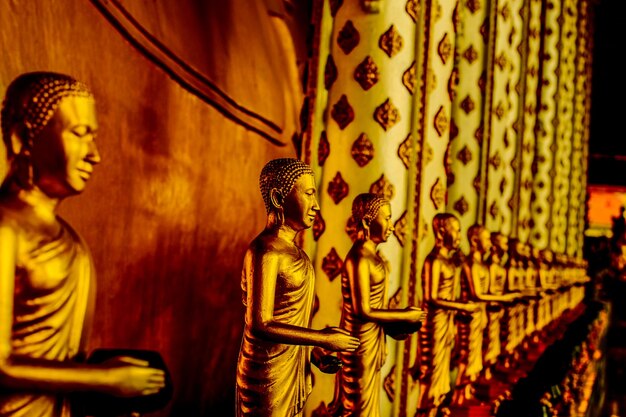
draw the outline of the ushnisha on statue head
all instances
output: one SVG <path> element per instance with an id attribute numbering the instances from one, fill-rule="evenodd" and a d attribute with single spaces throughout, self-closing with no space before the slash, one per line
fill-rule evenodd
<path id="1" fill-rule="evenodd" d="M 372 240 L 376 243 L 386 242 L 394 229 L 391 223 L 391 213 L 390 202 L 383 195 L 372 193 L 363 193 L 356 196 L 352 205 L 352 215 L 357 227 L 357 241 Z"/>
<path id="2" fill-rule="evenodd" d="M 50 72 L 31 72 L 20 75 L 9 85 L 3 101 L 1 114 L 2 134 L 10 165 L 10 169 L 5 184 L 10 182 L 23 189 L 40 188 L 43 193 L 53 197 L 62 198 L 82 191 L 93 170 L 93 166 L 100 162 L 100 156 L 94 141 L 98 126 L 96 118 L 94 97 L 89 88 L 83 83 L 67 75 Z"/>
<path id="3" fill-rule="evenodd" d="M 270 161 L 263 167 L 260 177 L 260 188 L 268 217 L 267 228 L 271 229 L 286 226 L 297 232 L 311 227 L 320 208 L 317 199 L 315 183 L 313 172 L 309 165 L 295 158 L 278 158 Z"/>

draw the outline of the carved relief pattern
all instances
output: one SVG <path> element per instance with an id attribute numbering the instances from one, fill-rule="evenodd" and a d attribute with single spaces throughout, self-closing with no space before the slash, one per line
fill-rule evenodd
<path id="1" fill-rule="evenodd" d="M 355 116 L 354 111 L 348 100 L 346 95 L 342 95 L 340 99 L 333 107 L 331 112 L 331 116 L 337 123 L 342 130 L 346 127 L 353 121 Z"/>
<path id="2" fill-rule="evenodd" d="M 326 131 L 322 131 L 318 145 L 318 165 L 323 166 L 330 152 L 330 145 L 328 141 Z"/>
<path id="3" fill-rule="evenodd" d="M 416 79 L 416 63 L 414 60 L 411 65 L 403 74 L 402 80 L 403 84 L 412 95 L 415 91 Z"/>
<path id="4" fill-rule="evenodd" d="M 419 15 L 419 0 L 408 0 L 405 7 L 406 11 L 409 15 L 415 24 L 417 22 Z"/>
<path id="5" fill-rule="evenodd" d="M 395 187 L 387 179 L 383 173 L 375 182 L 371 184 L 369 192 L 383 195 L 387 200 L 391 201 L 395 194 Z"/>
<path id="6" fill-rule="evenodd" d="M 395 56 L 403 47 L 403 39 L 402 37 L 394 25 L 391 25 L 387 31 L 380 36 L 379 43 L 379 47 L 391 58 Z"/>
<path id="7" fill-rule="evenodd" d="M 331 90 L 330 89 L 336 80 L 338 75 L 336 66 L 333 59 L 332 55 L 328 55 L 325 67 L 324 74 L 324 85 L 327 90 Z"/>
<path id="8" fill-rule="evenodd" d="M 326 274 L 330 281 L 332 281 L 340 275 L 343 266 L 343 262 L 341 258 L 338 254 L 335 248 L 331 248 L 330 252 L 323 258 L 322 263 L 322 269 Z"/>
<path id="9" fill-rule="evenodd" d="M 356 67 L 354 74 L 355 79 L 364 90 L 368 90 L 378 82 L 379 76 L 378 68 L 373 60 L 369 55 Z"/>
<path id="10" fill-rule="evenodd" d="M 374 114 L 374 118 L 385 131 L 389 130 L 392 127 L 398 122 L 400 121 L 400 115 L 399 111 L 393 104 L 389 98 L 377 108 Z"/>
<path id="11" fill-rule="evenodd" d="M 320 236 L 324 233 L 326 226 L 325 227 L 325 222 L 322 216 L 321 212 L 318 212 L 313 225 L 312 228 L 313 237 L 315 241 L 319 240 Z"/>
<path id="12" fill-rule="evenodd" d="M 412 138 L 410 133 L 406 138 L 400 145 L 398 148 L 398 157 L 400 158 L 406 169 L 410 169 L 409 168 L 411 161 L 411 148 Z"/>
<path id="13" fill-rule="evenodd" d="M 348 20 L 340 31 L 337 38 L 337 42 L 342 51 L 347 55 L 359 44 L 360 40 L 360 35 L 356 28 L 351 20 Z"/>
<path id="14" fill-rule="evenodd" d="M 404 246 L 407 231 L 408 223 L 407 214 L 406 210 L 394 224 L 394 234 L 398 240 L 401 245 Z"/>
<path id="15" fill-rule="evenodd" d="M 357 139 L 354 142 L 352 146 L 351 153 L 352 157 L 359 166 L 363 167 L 369 163 L 374 157 L 374 148 L 373 144 L 370 140 L 365 133 L 361 133 Z"/>
<path id="16" fill-rule="evenodd" d="M 334 203 L 337 204 L 347 196 L 349 192 L 349 187 L 347 182 L 343 178 L 340 172 L 337 172 L 335 176 L 331 182 L 329 182 L 327 190 Z"/>

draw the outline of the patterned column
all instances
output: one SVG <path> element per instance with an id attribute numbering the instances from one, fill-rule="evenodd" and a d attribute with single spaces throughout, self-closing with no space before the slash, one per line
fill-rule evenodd
<path id="1" fill-rule="evenodd" d="M 486 153 L 486 198 L 483 215 L 485 219 L 485 224 L 489 230 L 510 234 L 512 230 L 515 176 L 512 165 L 515 155 L 517 142 L 519 94 L 518 86 L 520 75 L 521 58 L 519 47 L 521 40 L 523 23 L 520 14 L 523 4 L 523 0 L 494 0 L 491 17 L 492 21 L 489 44 L 491 57 L 487 81 L 486 95 L 490 98 L 485 110 Z"/>
<path id="2" fill-rule="evenodd" d="M 583 143 L 586 88 L 585 84 L 586 72 L 586 61 L 585 56 L 588 36 L 587 32 L 586 7 L 587 1 L 581 1 L 578 7 L 578 19 L 575 28 L 577 33 L 576 44 L 575 69 L 575 84 L 573 106 L 573 132 L 571 165 L 572 163 L 567 228 L 566 253 L 570 256 L 578 256 L 579 240 L 578 234 L 580 230 L 579 222 L 580 212 L 584 205 L 582 183 L 583 185 Z"/>
<path id="3" fill-rule="evenodd" d="M 577 15 L 576 0 L 563 0 L 562 5 L 562 11 L 559 23 L 561 30 L 558 48 L 560 52 L 559 63 L 557 70 L 558 84 L 556 97 L 557 103 L 556 150 L 554 164 L 555 175 L 553 189 L 554 200 L 552 207 L 552 219 L 553 225 L 550 237 L 550 245 L 553 251 L 564 254 L 566 250 L 565 246 L 567 233 L 567 216 L 569 205 L 569 189 L 570 181 L 575 180 L 571 175 L 571 166 L 573 131 L 573 108 L 575 84 L 574 85 L 576 44 L 576 19 Z"/>
<path id="4" fill-rule="evenodd" d="M 469 242 L 465 238 L 468 228 L 479 221 L 478 211 L 480 202 L 484 200 L 484 189 L 480 187 L 481 181 L 481 147 L 484 135 L 483 119 L 486 72 L 486 41 L 489 6 L 488 2 L 469 1 L 459 3 L 457 15 L 461 24 L 457 35 L 455 55 L 456 59 L 455 70 L 458 80 L 452 104 L 450 138 L 446 157 L 446 161 L 450 166 L 450 171 L 447 177 L 448 198 L 447 211 L 455 214 L 460 219 L 462 238 L 461 248 L 466 253 L 469 249 Z"/>
<path id="5" fill-rule="evenodd" d="M 532 225 L 530 240 L 532 245 L 541 249 L 548 248 L 550 241 L 550 232 L 554 226 L 551 217 L 551 210 L 554 202 L 553 187 L 553 179 L 556 175 L 553 165 L 557 148 L 555 139 L 556 97 L 558 83 L 557 70 L 559 63 L 559 55 L 558 42 L 560 38 L 560 28 L 559 19 L 561 12 L 561 2 L 554 0 L 548 0 L 544 12 L 543 49 L 541 53 L 542 60 L 540 98 L 537 122 L 537 142 L 533 166 L 534 182 L 533 180 Z"/>
<path id="6" fill-rule="evenodd" d="M 526 4 L 524 9 L 523 20 L 527 22 L 523 32 L 522 49 L 523 53 L 521 73 L 522 73 L 520 88 L 522 95 L 518 113 L 520 135 L 518 136 L 516 162 L 518 169 L 518 174 L 516 178 L 516 199 L 514 217 L 515 228 L 514 233 L 522 242 L 529 242 L 531 223 L 531 202 L 533 179 L 532 167 L 535 154 L 536 137 L 535 132 L 537 117 L 537 94 L 539 86 L 538 80 L 540 63 L 542 0 L 526 0 Z"/>
<path id="7" fill-rule="evenodd" d="M 410 299 L 421 303 L 422 294 L 421 271 L 425 257 L 435 244 L 431 224 L 435 214 L 446 210 L 446 200 L 447 178 L 449 174 L 448 163 L 448 146 L 450 137 L 451 104 L 456 78 L 453 73 L 455 41 L 457 30 L 455 26 L 458 1 L 441 2 L 434 0 L 421 0 L 419 4 L 416 53 L 416 72 L 417 86 L 413 110 L 414 118 L 413 134 L 417 142 L 417 163 L 419 168 L 411 180 L 415 198 L 412 207 L 415 212 L 415 231 L 412 235 L 409 275 L 412 285 Z M 414 414 L 419 396 L 419 385 L 412 385 L 413 376 L 404 373 L 402 386 L 409 390 L 402 394 L 407 398 L 402 403 L 398 416 L 402 417 Z M 410 338 L 405 363 L 406 368 L 416 371 L 415 366 L 419 353 L 416 335 Z"/>
<path id="8" fill-rule="evenodd" d="M 589 129 L 590 121 L 592 66 L 593 48 L 593 19 L 590 15 L 593 9 L 589 1 L 583 1 L 581 7 L 580 12 L 586 21 L 585 27 L 585 44 L 584 53 L 582 56 L 585 62 L 584 97 L 584 109 L 582 141 L 582 182 L 581 187 L 582 191 L 580 201 L 586 202 L 586 193 L 588 170 L 589 146 Z M 579 211 L 578 234 L 579 243 L 577 249 L 577 257 L 582 259 L 583 255 L 584 234 L 586 222 L 586 204 L 582 204 Z"/>
<path id="9" fill-rule="evenodd" d="M 404 245 L 409 228 L 407 206 L 408 172 L 414 140 L 410 134 L 413 97 L 415 89 L 415 9 L 396 2 L 381 2 L 379 13 L 367 13 L 361 6 L 361 2 L 345 2 L 331 1 L 327 3 L 321 30 L 329 32 L 328 45 L 320 47 L 319 69 L 318 90 L 327 90 L 325 111 L 320 111 L 324 97 L 319 92 L 311 128 L 313 138 L 319 136 L 317 147 L 317 161 L 312 161 L 318 174 L 321 215 L 313 228 L 312 237 L 317 242 L 314 262 L 317 278 L 316 291 L 320 306 L 313 320 L 314 329 L 339 324 L 341 309 L 341 270 L 344 258 L 352 245 L 356 229 L 351 217 L 352 200 L 361 192 L 383 193 L 391 202 L 396 231 L 389 241 L 381 245 L 380 250 L 390 262 L 391 270 L 387 289 L 391 307 L 405 307 L 409 291 L 403 288 Z M 394 400 L 398 408 L 402 365 L 402 343 L 387 337 L 387 357 L 381 372 L 381 408 L 383 415 L 394 415 Z M 307 413 L 323 410 L 333 397 L 334 377 L 314 370 L 316 383 L 307 404 Z"/>

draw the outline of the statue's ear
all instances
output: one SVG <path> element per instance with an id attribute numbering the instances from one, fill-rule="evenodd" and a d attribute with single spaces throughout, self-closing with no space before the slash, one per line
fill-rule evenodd
<path id="1" fill-rule="evenodd" d="M 23 149 L 26 137 L 26 128 L 21 124 L 17 124 L 11 128 L 10 133 L 10 144 L 11 148 L 9 151 L 11 155 L 17 155 L 21 153 Z"/>
<path id="2" fill-rule="evenodd" d="M 273 208 L 278 209 L 278 208 L 282 208 L 284 201 L 284 199 L 280 191 L 276 188 L 272 188 L 270 191 L 270 200 Z"/>
<path id="3" fill-rule="evenodd" d="M 366 218 L 361 219 L 361 227 L 365 230 L 369 230 L 371 221 L 371 219 L 370 219 L 366 217 Z"/>

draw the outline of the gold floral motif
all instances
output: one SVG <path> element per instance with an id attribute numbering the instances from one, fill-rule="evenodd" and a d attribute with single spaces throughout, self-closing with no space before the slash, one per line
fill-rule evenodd
<path id="1" fill-rule="evenodd" d="M 504 194 L 505 189 L 508 184 L 506 177 L 503 177 L 500 183 L 499 189 L 501 194 Z"/>
<path id="2" fill-rule="evenodd" d="M 446 32 L 443 37 L 440 41 L 438 45 L 438 49 L 437 50 L 444 66 L 450 57 L 452 52 L 452 46 L 450 41 L 448 37 L 448 33 Z"/>
<path id="3" fill-rule="evenodd" d="M 434 121 L 434 127 L 440 138 L 444 135 L 448 126 L 448 119 L 444 107 L 441 105 L 435 116 Z"/>
<path id="4" fill-rule="evenodd" d="M 472 153 L 470 149 L 469 149 L 467 145 L 464 145 L 462 149 L 457 153 L 457 159 L 462 162 L 465 167 L 472 159 Z"/>
<path id="5" fill-rule="evenodd" d="M 394 234 L 398 240 L 401 246 L 404 246 L 405 241 L 406 237 L 408 223 L 407 218 L 407 212 L 406 210 L 394 224 Z M 393 309 L 394 307 L 389 306 Z"/>
<path id="6" fill-rule="evenodd" d="M 494 108 L 494 113 L 499 120 L 502 120 L 503 115 L 504 117 L 505 110 L 504 105 L 502 102 L 498 102 L 498 103 L 495 109 Z"/>
<path id="7" fill-rule="evenodd" d="M 482 125 L 476 129 L 474 136 L 477 141 L 479 145 L 482 145 L 484 138 L 484 129 Z"/>
<path id="8" fill-rule="evenodd" d="M 432 187 L 430 193 L 430 198 L 434 205 L 434 207 L 438 210 L 444 206 L 446 197 L 446 192 L 445 188 L 442 183 L 441 179 L 438 177 Z"/>
<path id="9" fill-rule="evenodd" d="M 493 201 L 490 207 L 489 212 L 491 216 L 494 220 L 497 219 L 499 212 L 499 208 L 496 201 Z"/>
<path id="10" fill-rule="evenodd" d="M 416 63 L 417 62 L 413 61 L 410 67 L 403 73 L 402 82 L 403 84 L 412 95 L 415 91 L 416 79 Z"/>
<path id="11" fill-rule="evenodd" d="M 331 197 L 335 204 L 337 204 L 343 200 L 347 196 L 349 192 L 349 187 L 342 177 L 340 172 L 337 172 L 333 180 L 329 182 L 328 186 L 327 191 L 330 197 Z"/>
<path id="12" fill-rule="evenodd" d="M 388 30 L 384 33 L 383 33 L 379 39 L 379 47 L 391 58 L 397 54 L 402 48 L 403 44 L 403 39 L 400 34 L 396 29 L 393 23 Z"/>
<path id="13" fill-rule="evenodd" d="M 384 196 L 387 200 L 391 201 L 395 194 L 395 187 L 387 179 L 383 173 L 380 178 L 371 184 L 369 191 L 371 193 L 380 194 Z"/>
<path id="14" fill-rule="evenodd" d="M 425 166 L 433 160 L 434 155 L 434 151 L 430 145 L 426 142 L 424 148 L 423 161 L 424 159 L 424 166 Z"/>
<path id="15" fill-rule="evenodd" d="M 443 9 L 441 5 L 437 0 L 432 6 L 431 16 L 433 22 L 437 22 L 442 17 L 443 13 Z"/>
<path id="16" fill-rule="evenodd" d="M 329 54 L 326 62 L 324 74 L 324 83 L 326 90 L 329 90 L 336 80 L 338 75 L 337 70 L 333 57 Z"/>
<path id="17" fill-rule="evenodd" d="M 403 142 L 399 145 L 398 150 L 398 156 L 403 163 L 406 169 L 409 169 L 411 160 L 411 147 L 412 137 L 410 133 Z"/>
<path id="18" fill-rule="evenodd" d="M 481 174 L 478 174 L 473 181 L 473 186 L 476 191 L 476 192 L 480 194 L 482 187 L 482 179 L 480 175 Z"/>
<path id="19" fill-rule="evenodd" d="M 351 149 L 351 156 L 359 166 L 359 167 L 363 167 L 369 163 L 373 159 L 374 155 L 374 148 L 373 144 L 370 140 L 365 133 L 361 133 L 357 139 L 354 142 Z"/>
<path id="20" fill-rule="evenodd" d="M 464 100 L 462 101 L 460 106 L 464 111 L 467 114 L 471 113 L 475 108 L 475 104 L 469 94 L 468 94 Z"/>
<path id="21" fill-rule="evenodd" d="M 343 266 L 343 261 L 339 256 L 334 246 L 329 252 L 322 260 L 322 264 L 321 268 L 326 274 L 331 282 L 340 274 Z"/>
<path id="22" fill-rule="evenodd" d="M 478 11 L 481 5 L 480 4 L 480 0 L 467 0 L 466 5 L 466 6 L 470 11 L 473 15 L 476 11 Z"/>
<path id="23" fill-rule="evenodd" d="M 420 223 L 420 228 L 418 232 L 418 238 L 420 242 L 424 240 L 428 235 L 429 231 L 429 223 L 426 222 L 424 217 L 422 216 L 424 215 L 420 215 L 420 220 L 419 225 Z"/>
<path id="24" fill-rule="evenodd" d="M 338 45 L 346 55 L 350 53 L 360 42 L 360 35 L 356 28 L 351 20 L 348 20 L 338 34 L 337 41 Z"/>
<path id="25" fill-rule="evenodd" d="M 378 68 L 373 60 L 369 55 L 356 67 L 354 74 L 354 78 L 365 91 L 369 90 L 373 86 L 378 82 L 379 78 L 379 73 Z"/>
<path id="26" fill-rule="evenodd" d="M 451 102 L 454 101 L 456 94 L 456 89 L 458 85 L 459 79 L 459 73 L 458 68 L 454 68 L 451 72 L 451 74 L 448 81 L 448 92 L 449 98 Z"/>
<path id="27" fill-rule="evenodd" d="M 454 119 L 451 119 L 450 124 L 450 141 L 454 140 L 458 135 L 459 131 L 459 130 L 455 122 L 454 123 Z"/>
<path id="28" fill-rule="evenodd" d="M 388 375 L 384 378 L 383 387 L 388 397 L 390 402 L 393 402 L 395 395 L 395 364 L 390 370 Z"/>
<path id="29" fill-rule="evenodd" d="M 471 64 L 478 58 L 478 54 L 474 48 L 471 44 L 464 52 L 462 56 Z"/>
<path id="30" fill-rule="evenodd" d="M 467 202 L 464 197 L 465 196 L 462 196 L 454 203 L 453 208 L 462 216 L 469 210 L 469 206 Z"/>
<path id="31" fill-rule="evenodd" d="M 376 108 L 374 115 L 375 120 L 378 122 L 385 131 L 389 130 L 392 127 L 400 120 L 400 116 L 399 111 L 393 104 L 389 98 L 385 102 Z"/>
<path id="32" fill-rule="evenodd" d="M 322 131 L 319 142 L 318 147 L 318 165 L 323 166 L 330 152 L 330 145 L 328 141 L 326 131 Z"/>
<path id="33" fill-rule="evenodd" d="M 496 58 L 494 63 L 498 66 L 501 71 L 505 71 L 504 70 L 508 62 L 505 52 L 503 52 Z"/>
<path id="34" fill-rule="evenodd" d="M 318 241 L 322 234 L 324 233 L 325 229 L 325 222 L 320 212 L 318 212 L 316 216 L 312 227 L 312 231 L 313 237 L 315 241 Z"/>
<path id="35" fill-rule="evenodd" d="M 492 165 L 495 170 L 497 170 L 500 166 L 502 162 L 502 160 L 499 151 L 495 150 L 497 151 L 489 158 L 489 164 Z"/>
<path id="36" fill-rule="evenodd" d="M 409 15 L 415 24 L 417 22 L 419 14 L 419 0 L 408 0 L 406 4 L 405 10 Z"/>
<path id="37" fill-rule="evenodd" d="M 349 103 L 346 95 L 344 93 L 341 97 L 337 103 L 333 105 L 331 112 L 331 116 L 337 123 L 341 130 L 348 126 L 354 119 L 354 113 L 353 109 Z"/>

